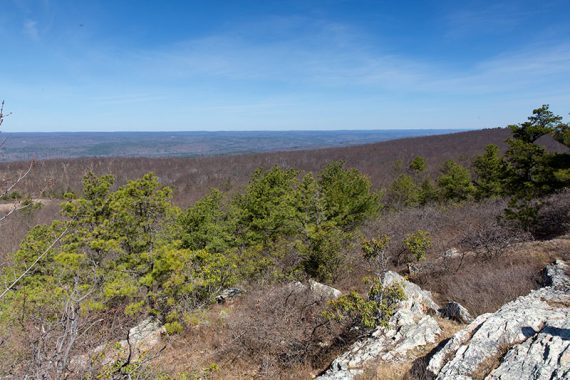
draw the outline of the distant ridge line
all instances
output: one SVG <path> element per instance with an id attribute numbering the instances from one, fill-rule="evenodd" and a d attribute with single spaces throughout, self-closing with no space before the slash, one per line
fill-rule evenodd
<path id="1" fill-rule="evenodd" d="M 317 149 L 332 147 L 352 146 L 411 137 L 460 133 L 466 131 L 458 129 L 417 129 L 393 130 L 336 130 L 324 131 L 314 130 L 292 131 L 201 131 L 147 132 L 143 131 L 117 132 L 20 132 L 4 133 L 3 136 L 8 140 L 0 154 L 0 161 L 8 162 L 35 159 L 39 160 L 90 157 L 184 157 L 219 156 L 296 150 Z"/>

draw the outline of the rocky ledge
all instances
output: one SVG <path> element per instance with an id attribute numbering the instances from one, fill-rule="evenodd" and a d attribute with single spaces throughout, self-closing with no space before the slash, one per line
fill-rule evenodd
<path id="1" fill-rule="evenodd" d="M 395 362 L 405 360 L 407 352 L 415 348 L 436 342 L 441 330 L 434 316 L 438 314 L 439 307 L 433 300 L 430 293 L 393 272 L 386 272 L 383 281 L 384 286 L 397 282 L 401 283 L 407 298 L 398 305 L 398 309 L 391 319 L 387 328 L 379 327 L 367 337 L 353 344 L 350 350 L 337 358 L 324 373 L 317 378 L 323 380 L 330 380 L 351 379 L 363 373 L 366 365 L 375 360 L 380 360 L 386 362 Z"/>
<path id="2" fill-rule="evenodd" d="M 494 313 L 481 315 L 450 339 L 436 352 L 432 355 L 427 368 L 429 378 L 441 380 L 494 379 L 506 380 L 511 379 L 570 379 L 570 281 L 567 264 L 559 260 L 545 268 L 544 281 L 546 286 L 506 304 Z"/>
<path id="3" fill-rule="evenodd" d="M 565 262 L 558 260 L 544 269 L 543 281 L 545 286 L 504 305 L 497 312 L 481 315 L 473 319 L 461 305 L 451 302 L 440 309 L 433 301 L 430 294 L 392 272 L 387 272 L 383 282 L 385 286 L 397 280 L 403 284 L 407 299 L 400 303 L 398 310 L 390 321 L 387 328 L 380 327 L 363 339 L 354 343 L 350 350 L 338 357 L 318 379 L 325 380 L 353 379 L 364 372 L 366 365 L 398 362 L 414 359 L 405 357 L 411 350 L 436 342 L 441 331 L 434 316 L 439 315 L 467 324 L 464 328 L 445 341 L 423 359 L 426 364 L 423 378 L 441 380 L 461 380 L 476 379 L 505 380 L 546 379 L 553 380 L 570 379 L 570 286 L 569 267 Z"/>

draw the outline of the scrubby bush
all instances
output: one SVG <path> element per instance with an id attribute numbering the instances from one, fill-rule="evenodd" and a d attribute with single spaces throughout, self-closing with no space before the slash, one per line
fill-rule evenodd
<path id="1" fill-rule="evenodd" d="M 258 289 L 240 304 L 227 322 L 231 337 L 227 338 L 227 343 L 219 353 L 219 359 L 232 359 L 232 366 L 245 362 L 255 370 L 255 375 L 264 378 L 280 378 L 295 377 L 292 371 L 301 366 L 319 369 L 328 363 L 337 352 L 329 352 L 328 346 L 340 331 L 326 324 L 321 314 L 327 303 L 326 299 L 297 283 L 297 284 Z M 308 371 L 297 378 L 308 377 Z"/>
<path id="2" fill-rule="evenodd" d="M 459 245 L 462 249 L 470 251 L 482 257 L 486 260 L 490 260 L 499 256 L 505 253 L 507 249 L 517 243 L 532 240 L 532 235 L 509 224 L 501 223 L 497 219 L 488 221 L 478 228 L 466 231 L 466 236 L 460 241 Z"/>
<path id="3" fill-rule="evenodd" d="M 416 174 L 422 173 L 426 171 L 427 169 L 427 164 L 424 158 L 420 156 L 416 156 L 410 163 L 409 166 L 409 170 Z"/>
<path id="4" fill-rule="evenodd" d="M 363 241 L 361 247 L 364 254 L 365 259 L 373 264 L 378 275 L 381 275 L 387 271 L 387 267 L 389 262 L 389 258 L 387 256 L 387 249 L 391 239 L 389 235 L 383 235 L 377 238 L 367 239 Z"/>
<path id="5" fill-rule="evenodd" d="M 386 197 L 390 205 L 397 208 L 406 207 L 415 207 L 419 205 L 421 200 L 421 190 L 410 175 L 402 174 L 396 178 L 388 190 Z"/>
<path id="6" fill-rule="evenodd" d="M 419 230 L 415 232 L 406 236 L 403 242 L 405 249 L 418 261 L 425 259 L 428 250 L 432 245 L 432 240 L 430 235 L 428 231 L 423 230 Z"/>
<path id="7" fill-rule="evenodd" d="M 390 319 L 393 315 L 399 302 L 405 299 L 405 294 L 401 284 L 395 283 L 385 286 L 382 284 L 380 279 L 376 278 L 372 282 L 366 299 L 354 291 L 342 296 L 337 299 L 330 302 L 327 309 L 322 315 L 328 320 L 345 323 L 352 328 L 357 326 L 369 329 L 379 326 L 387 327 Z"/>
<path id="8" fill-rule="evenodd" d="M 342 262 L 342 254 L 343 241 L 347 239 L 346 235 L 341 229 L 333 227 L 329 228 L 318 228 L 308 231 L 305 240 L 299 247 L 302 259 L 302 267 L 305 273 L 318 281 L 329 283 L 335 278 Z"/>

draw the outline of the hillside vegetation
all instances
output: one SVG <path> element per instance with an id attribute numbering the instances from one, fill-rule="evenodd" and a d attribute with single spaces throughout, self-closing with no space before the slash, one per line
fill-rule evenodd
<path id="1" fill-rule="evenodd" d="M 378 279 L 390 268 L 403 272 L 441 299 L 459 300 L 475 314 L 490 311 L 535 287 L 539 268 L 568 245 L 562 241 L 551 240 L 554 248 L 525 253 L 533 239 L 553 239 L 569 232 L 570 194 L 565 190 L 570 182 L 570 126 L 544 106 L 534 110 L 528 121 L 503 129 L 410 139 L 350 148 L 219 158 L 150 160 L 110 159 L 42 162 L 21 184 L 18 194 L 7 194 L 7 199 L 40 194 L 62 198 L 59 216 L 30 228 L 16 250 L 5 253 L 1 275 L 5 290 L 0 296 L 0 373 L 6 376 L 48 378 L 76 377 L 81 356 L 83 378 L 305 378 L 325 368 L 333 357 L 365 332 L 386 322 L 403 296 L 400 286 L 384 287 Z M 130 349 L 111 357 L 95 347 L 131 337 L 128 329 L 149 317 L 162 325 L 171 342 L 153 354 L 133 356 Z M 345 294 L 330 302 L 307 293 L 292 293 L 291 288 L 314 282 L 332 285 Z M 216 305 L 221 294 L 237 287 L 244 294 L 234 303 Z M 39 212 L 30 207 L 18 226 L 31 225 Z M 8 173 L 24 164 L 4 164 L 1 169 Z"/>
<path id="2" fill-rule="evenodd" d="M 238 189 L 245 185 L 254 171 L 259 168 L 266 169 L 276 166 L 288 167 L 306 171 L 319 172 L 329 161 L 344 160 L 348 166 L 356 168 L 369 177 L 375 187 L 387 186 L 399 170 L 416 156 L 423 156 L 429 164 L 429 173 L 435 175 L 444 161 L 448 159 L 453 159 L 465 165 L 469 164 L 473 156 L 480 154 L 487 144 L 495 144 L 504 149 L 506 140 L 510 135 L 510 130 L 503 128 L 397 140 L 350 147 L 243 155 L 188 158 L 90 158 L 63 160 L 46 160 L 37 162 L 30 177 L 23 180 L 18 187 L 19 191 L 39 197 L 60 197 L 68 190 L 79 192 L 82 186 L 81 181 L 86 172 L 91 171 L 98 175 L 111 174 L 116 178 L 117 184 L 124 184 L 149 172 L 155 173 L 163 184 L 170 186 L 173 190 L 173 200 L 179 206 L 186 207 L 202 197 L 213 187 L 226 191 Z M 28 160 L 23 162 L 0 163 L 0 180 L 7 182 L 29 166 Z"/>

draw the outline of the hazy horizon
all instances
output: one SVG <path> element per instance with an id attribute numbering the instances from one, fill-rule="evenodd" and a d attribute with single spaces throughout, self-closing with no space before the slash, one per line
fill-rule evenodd
<path id="1" fill-rule="evenodd" d="M 314 132 L 348 132 L 352 133 L 365 132 L 396 132 L 401 131 L 416 132 L 434 131 L 443 132 L 458 132 L 478 130 L 483 128 L 431 128 L 427 129 L 423 128 L 402 128 L 400 129 L 388 128 L 386 129 L 301 129 L 275 129 L 271 130 L 267 129 L 235 130 L 201 130 L 199 129 L 193 130 L 109 130 L 99 131 L 95 130 L 73 131 L 58 130 L 42 131 L 18 131 L 2 132 L 4 136 L 14 135 L 51 134 L 94 134 L 135 133 L 148 134 L 157 133 L 161 134 L 172 133 L 178 134 L 191 133 L 206 133 L 210 134 L 221 133 L 262 133 L 266 132 L 270 133 L 305 132 L 309 133 Z"/>
<path id="2" fill-rule="evenodd" d="M 189 157 L 299 150 L 306 150 L 335 147 L 359 145 L 410 137 L 427 136 L 460 132 L 463 130 L 425 129 L 414 130 L 384 130 L 288 131 L 157 131 L 150 132 L 140 131 L 98 132 L 20 132 L 4 134 L 6 141 L 0 154 L 0 161 L 11 161 L 37 159 L 92 157 Z"/>

